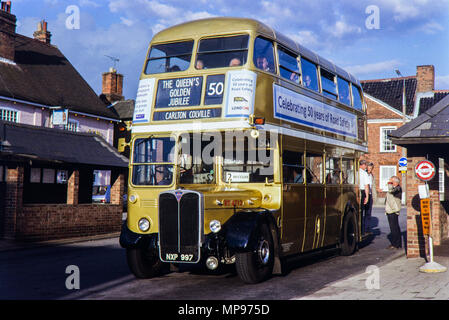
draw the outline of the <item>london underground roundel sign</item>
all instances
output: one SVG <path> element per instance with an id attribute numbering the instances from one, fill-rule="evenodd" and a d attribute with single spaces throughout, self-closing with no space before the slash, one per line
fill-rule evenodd
<path id="1" fill-rule="evenodd" d="M 428 181 L 432 179 L 435 175 L 436 172 L 434 164 L 430 161 L 426 160 L 422 161 L 421 161 L 416 165 L 415 170 L 415 172 L 418 178 L 423 181 Z"/>

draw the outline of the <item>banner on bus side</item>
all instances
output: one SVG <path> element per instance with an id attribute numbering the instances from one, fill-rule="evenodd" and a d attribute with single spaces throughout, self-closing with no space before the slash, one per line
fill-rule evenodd
<path id="1" fill-rule="evenodd" d="M 153 99 L 153 95 L 155 83 L 155 78 L 148 78 L 140 80 L 136 99 L 134 112 L 133 119 L 133 123 L 137 123 L 148 122 L 150 121 L 151 110 L 151 106 Z"/>
<path id="2" fill-rule="evenodd" d="M 273 84 L 273 93 L 274 117 L 280 119 L 319 129 L 349 137 L 357 138 L 357 116 L 353 114 L 316 100 L 280 86 Z"/>
<path id="3" fill-rule="evenodd" d="M 243 70 L 237 70 L 227 72 L 227 83 L 226 88 L 227 92 L 226 97 L 226 108 L 225 117 L 249 117 L 253 113 L 257 78 L 257 74 L 251 71 Z"/>

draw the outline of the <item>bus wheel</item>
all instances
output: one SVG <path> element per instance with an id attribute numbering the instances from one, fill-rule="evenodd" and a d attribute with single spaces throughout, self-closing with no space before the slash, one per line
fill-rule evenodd
<path id="1" fill-rule="evenodd" d="M 341 251 L 341 255 L 346 256 L 352 255 L 355 252 L 357 243 L 357 223 L 355 215 L 353 211 L 349 211 L 347 215 L 345 216 L 343 224 L 343 236 L 340 245 Z"/>
<path id="2" fill-rule="evenodd" d="M 259 234 L 255 251 L 250 252 L 238 253 L 236 255 L 236 271 L 242 281 L 252 284 L 261 282 L 269 277 L 272 273 L 274 262 L 274 247 L 272 238 L 268 226 L 265 224 L 259 228 Z"/>
<path id="3" fill-rule="evenodd" d="M 157 251 L 148 249 L 138 248 L 128 248 L 126 252 L 128 265 L 132 273 L 138 278 L 146 279 L 147 278 L 151 278 L 158 275 L 162 268 L 163 264 L 160 260 Z"/>

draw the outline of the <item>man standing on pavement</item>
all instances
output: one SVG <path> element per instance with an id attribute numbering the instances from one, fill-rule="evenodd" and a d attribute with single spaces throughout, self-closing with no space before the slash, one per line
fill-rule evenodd
<path id="1" fill-rule="evenodd" d="M 367 205 L 369 200 L 370 194 L 370 180 L 367 171 L 366 172 L 367 166 L 367 160 L 359 160 L 359 186 L 361 193 L 361 205 L 360 203 L 362 222 L 362 233 L 365 234 L 369 229 L 369 225 L 366 224 L 369 223 L 369 217 L 367 217 Z"/>
<path id="2" fill-rule="evenodd" d="M 387 248 L 392 249 L 398 249 L 402 247 L 401 232 L 398 220 L 401 208 L 401 204 L 402 190 L 400 186 L 400 180 L 396 175 L 390 178 L 388 185 L 388 191 L 386 197 L 386 208 L 385 206 L 386 213 L 390 227 L 391 233 L 391 245 Z"/>

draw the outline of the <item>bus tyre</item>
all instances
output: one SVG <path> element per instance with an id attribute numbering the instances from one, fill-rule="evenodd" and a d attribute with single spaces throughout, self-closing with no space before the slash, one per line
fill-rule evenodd
<path id="1" fill-rule="evenodd" d="M 351 209 L 345 217 L 343 223 L 343 233 L 341 242 L 340 246 L 341 250 L 341 255 L 346 256 L 352 255 L 355 252 L 357 244 L 357 223 L 355 215 Z"/>
<path id="2" fill-rule="evenodd" d="M 263 224 L 258 231 L 259 232 L 257 240 L 256 249 L 251 252 L 236 253 L 236 271 L 241 280 L 246 283 L 253 284 L 258 283 L 267 279 L 272 274 L 274 262 L 274 246 L 270 231 L 267 225 Z"/>
<path id="3" fill-rule="evenodd" d="M 157 276 L 160 272 L 162 268 L 163 264 L 160 260 L 157 251 L 152 250 L 140 248 L 127 248 L 127 259 L 128 265 L 132 273 L 138 278 L 146 279 L 147 278 L 151 278 Z"/>

